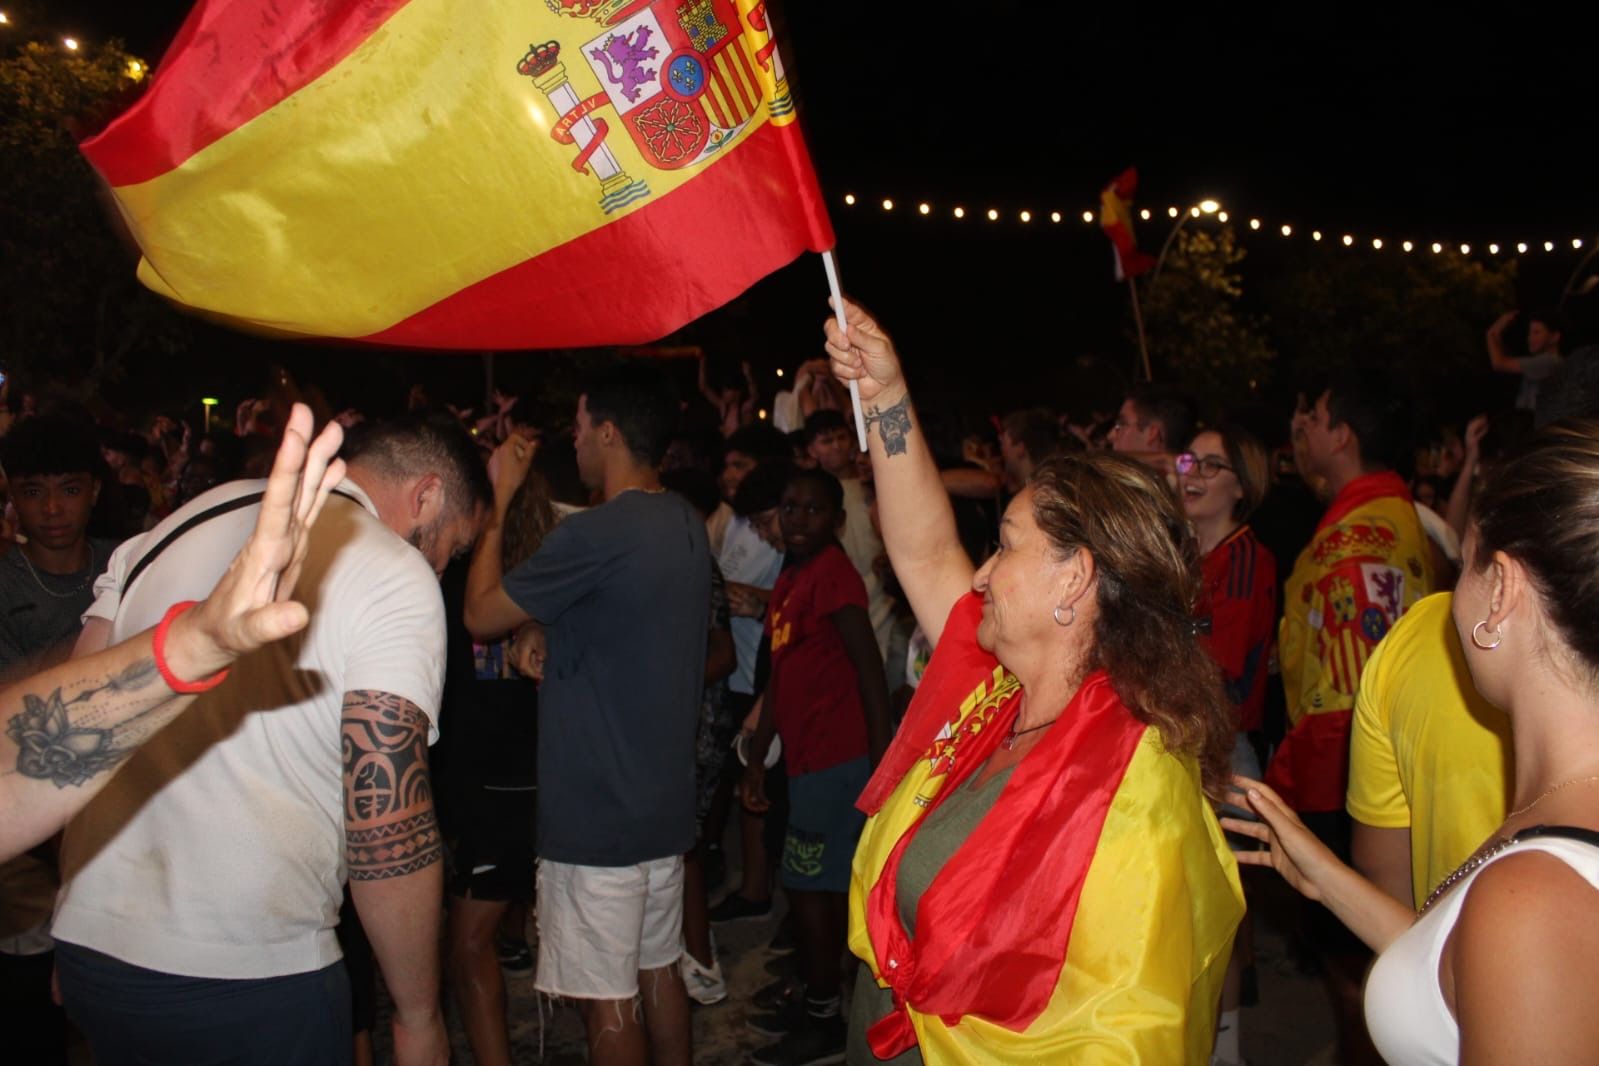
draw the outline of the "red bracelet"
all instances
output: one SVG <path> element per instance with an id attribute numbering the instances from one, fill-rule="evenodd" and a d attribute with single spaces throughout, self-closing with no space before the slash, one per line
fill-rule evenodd
<path id="1" fill-rule="evenodd" d="M 153 656 L 155 664 L 163 680 L 177 694 L 199 694 L 214 688 L 227 678 L 230 669 L 225 668 L 207 678 L 192 682 L 183 682 L 172 672 L 165 660 L 165 643 L 168 632 L 174 620 L 180 615 L 196 605 L 196 601 L 182 601 L 172 605 L 165 614 L 155 630 L 153 638 Z"/>

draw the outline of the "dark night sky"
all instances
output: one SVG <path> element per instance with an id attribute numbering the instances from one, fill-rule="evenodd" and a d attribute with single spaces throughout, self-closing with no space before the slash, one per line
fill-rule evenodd
<path id="1" fill-rule="evenodd" d="M 1109 177 L 1131 163 L 1142 172 L 1139 205 L 1156 209 L 1213 195 L 1236 216 L 1368 236 L 1474 242 L 1590 238 L 1599 230 L 1591 167 L 1592 62 L 1561 45 L 1562 25 L 1522 11 L 1520 25 L 1484 24 L 1455 13 L 1369 17 L 1333 8 L 1277 7 L 1275 15 L 1218 14 L 1195 7 L 1176 15 L 1122 7 L 1115 14 L 1019 0 L 893 5 L 787 2 L 785 48 L 804 123 L 838 230 L 846 286 L 873 303 L 902 336 L 980 338 L 1007 348 L 1056 347 L 1075 334 L 1109 345 L 1119 336 L 1120 294 L 1109 282 L 1107 244 L 1080 216 Z M 153 60 L 180 23 L 187 4 L 170 0 L 56 0 L 48 18 L 88 38 L 118 35 Z M 782 316 L 800 327 L 761 335 L 756 362 L 787 363 L 813 349 L 820 266 L 804 260 L 757 287 L 751 298 L 756 317 Z M 905 210 L 921 198 L 942 206 L 1066 212 L 1062 226 L 920 220 Z M 1529 305 L 1548 302 L 1580 255 L 1565 249 L 1522 263 L 1522 296 Z M 749 313 L 708 325 L 711 343 L 748 344 Z M 1159 245 L 1166 225 L 1145 223 L 1141 243 Z M 891 216 L 872 206 L 887 194 L 902 206 Z M 845 190 L 862 196 L 862 206 L 844 208 Z M 944 322 L 956 317 L 967 326 L 947 333 Z"/>

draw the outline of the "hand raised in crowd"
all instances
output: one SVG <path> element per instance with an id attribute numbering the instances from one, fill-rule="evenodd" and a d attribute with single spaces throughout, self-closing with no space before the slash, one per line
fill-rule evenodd
<path id="1" fill-rule="evenodd" d="M 494 487 L 496 506 L 503 511 L 525 480 L 538 448 L 537 442 L 519 434 L 511 434 L 495 450 L 489 461 L 488 471 Z"/>
<path id="2" fill-rule="evenodd" d="M 1503 313 L 1488 327 L 1487 334 L 1491 337 L 1496 338 L 1500 337 L 1512 322 L 1519 316 L 1519 311 L 1511 310 Z"/>
<path id="3" fill-rule="evenodd" d="M 545 628 L 534 621 L 524 624 L 516 633 L 510 646 L 510 662 L 515 669 L 536 682 L 542 682 L 548 653 Z"/>
<path id="4" fill-rule="evenodd" d="M 844 317 L 848 328 L 847 337 L 835 318 L 829 317 L 824 324 L 825 346 L 831 360 L 830 370 L 841 382 L 858 381 L 862 403 L 869 403 L 887 395 L 896 401 L 904 386 L 900 362 L 892 341 L 883 329 L 860 306 L 845 298 L 844 303 Z"/>
<path id="5" fill-rule="evenodd" d="M 1235 851 L 1235 857 L 1240 864 L 1272 867 L 1276 869 L 1292 887 L 1312 901 L 1322 898 L 1321 886 L 1327 875 L 1343 864 L 1305 825 L 1295 812 L 1271 789 L 1263 783 L 1237 774 L 1232 781 L 1233 787 L 1262 820 L 1254 821 L 1225 817 L 1220 819 L 1222 829 L 1266 843 L 1267 848 L 1256 851 Z"/>
<path id="6" fill-rule="evenodd" d="M 331 422 L 312 440 L 313 419 L 309 407 L 295 403 L 272 468 L 253 533 L 205 601 L 175 619 L 168 640 L 169 656 L 179 677 L 206 677 L 241 655 L 302 629 L 310 618 L 304 606 L 289 599 L 308 550 L 310 530 L 334 486 L 344 477 L 345 463 L 335 457 L 343 439 L 342 428 Z"/>
<path id="7" fill-rule="evenodd" d="M 1490 428 L 1490 422 L 1488 414 L 1478 414 L 1467 423 L 1464 436 L 1465 461 L 1468 466 L 1475 466 L 1476 462 L 1480 457 L 1480 447 Z"/>

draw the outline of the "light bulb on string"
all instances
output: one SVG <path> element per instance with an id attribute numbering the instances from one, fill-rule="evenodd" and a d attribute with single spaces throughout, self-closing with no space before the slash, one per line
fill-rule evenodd
<path id="1" fill-rule="evenodd" d="M 1381 250 L 1384 243 L 1381 238 L 1373 238 L 1372 243 L 1373 250 Z"/>
<path id="2" fill-rule="evenodd" d="M 1545 241 L 1544 244 L 1544 250 L 1547 252 L 1552 252 L 1554 249 L 1554 243 L 1551 241 Z"/>
<path id="3" fill-rule="evenodd" d="M 918 205 L 918 210 L 921 215 L 925 216 L 930 214 L 931 210 L 930 204 L 924 202 Z"/>
<path id="4" fill-rule="evenodd" d="M 1082 219 L 1084 223 L 1092 223 L 1094 219 L 1093 212 L 1091 211 L 1084 211 L 1082 214 Z"/>
<path id="5" fill-rule="evenodd" d="M 1220 211 L 1217 216 L 1218 220 L 1222 223 L 1226 224 L 1229 220 L 1229 213 L 1225 211 Z"/>
<path id="6" fill-rule="evenodd" d="M 1249 228 L 1254 231 L 1258 231 L 1261 227 L 1261 221 L 1257 218 L 1253 218 L 1249 220 Z"/>
<path id="7" fill-rule="evenodd" d="M 1197 218 L 1202 214 L 1201 209 L 1197 206 L 1191 207 L 1189 212 L 1191 217 Z"/>
<path id="8" fill-rule="evenodd" d="M 1431 245 L 1431 249 L 1434 254 L 1439 254 L 1443 249 L 1441 243 L 1435 242 Z"/>
<path id="9" fill-rule="evenodd" d="M 1470 244 L 1462 243 L 1459 247 L 1460 254 L 1465 255 L 1469 255 L 1471 251 Z"/>
<path id="10" fill-rule="evenodd" d="M 1500 246 L 1496 243 L 1490 243 L 1488 246 L 1488 254 L 1495 255 L 1499 254 Z"/>
<path id="11" fill-rule="evenodd" d="M 1319 242 L 1322 238 L 1322 233 L 1318 230 L 1314 230 L 1312 233 L 1312 240 Z"/>
<path id="12" fill-rule="evenodd" d="M 1140 209 L 1140 218 L 1146 221 L 1151 218 L 1151 214 L 1150 209 Z"/>
<path id="13" fill-rule="evenodd" d="M 846 193 L 843 200 L 846 205 L 852 206 L 856 203 L 856 199 L 855 195 L 851 193 Z"/>
<path id="14" fill-rule="evenodd" d="M 1584 243 L 1581 238 L 1572 238 L 1572 249 L 1580 249 Z"/>
<path id="15" fill-rule="evenodd" d="M 1518 242 L 1516 246 L 1517 252 L 1520 254 L 1525 254 L 1528 249 L 1528 245 L 1524 242 Z"/>
<path id="16" fill-rule="evenodd" d="M 892 211 L 894 207 L 894 203 L 892 199 L 885 198 L 882 202 L 882 208 L 886 211 Z"/>
<path id="17" fill-rule="evenodd" d="M 1280 228 L 1281 235 L 1285 238 L 1292 236 L 1292 227 L 1287 224 L 1283 224 Z"/>
<path id="18" fill-rule="evenodd" d="M 1220 206 L 1217 201 L 1211 199 L 1207 199 L 1202 201 L 1197 205 L 1200 211 L 1207 214 L 1213 214 L 1218 212 Z"/>
<path id="19" fill-rule="evenodd" d="M 1342 238 L 1342 243 L 1347 247 L 1353 246 L 1354 241 L 1354 236 L 1345 233 Z"/>
<path id="20" fill-rule="evenodd" d="M 1020 222 L 1026 223 L 1030 222 L 1032 217 L 1031 212 L 1027 210 L 1022 210 L 1019 215 Z"/>
<path id="21" fill-rule="evenodd" d="M 1050 219 L 1052 223 L 1058 223 L 1062 221 L 1062 215 L 1058 210 L 1050 213 Z"/>
<path id="22" fill-rule="evenodd" d="M 1403 241 L 1401 246 L 1403 251 L 1407 253 L 1411 252 L 1414 247 L 1413 242 L 1406 240 Z"/>
<path id="23" fill-rule="evenodd" d="M 990 221 L 997 221 L 999 217 L 999 213 L 997 209 L 991 209 L 987 212 L 987 216 Z"/>
<path id="24" fill-rule="evenodd" d="M 957 219 L 963 219 L 965 215 L 964 207 L 956 206 L 953 210 L 953 216 Z"/>

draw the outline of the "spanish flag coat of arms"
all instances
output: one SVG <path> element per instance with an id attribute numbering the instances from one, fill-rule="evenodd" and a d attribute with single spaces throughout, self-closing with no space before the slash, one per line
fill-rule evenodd
<path id="1" fill-rule="evenodd" d="M 719 306 L 805 250 L 827 250 L 834 242 L 763 5 L 755 0 L 345 0 L 202 0 L 189 17 L 143 98 L 82 150 L 107 182 L 143 254 L 138 277 L 155 292 L 216 318 L 259 331 L 415 347 L 520 349 L 650 341 Z"/>

